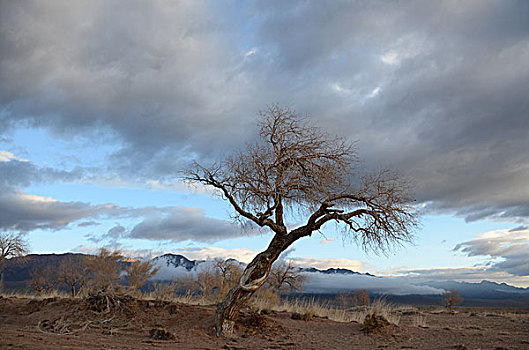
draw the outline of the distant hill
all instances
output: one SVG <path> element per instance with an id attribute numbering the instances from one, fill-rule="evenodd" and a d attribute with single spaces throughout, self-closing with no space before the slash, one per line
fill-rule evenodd
<path id="1" fill-rule="evenodd" d="M 30 254 L 26 256 L 6 260 L 3 275 L 4 288 L 8 290 L 13 290 L 20 291 L 26 289 L 27 283 L 31 278 L 32 271 L 41 271 L 47 268 L 53 269 L 58 267 L 62 261 L 72 257 L 81 257 L 85 254 L 67 253 L 63 254 Z"/>

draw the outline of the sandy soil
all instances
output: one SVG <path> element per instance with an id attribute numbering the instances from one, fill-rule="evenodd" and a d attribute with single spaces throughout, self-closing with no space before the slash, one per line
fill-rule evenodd
<path id="1" fill-rule="evenodd" d="M 41 300 L 9 297 L 0 299 L 0 349 L 241 349 L 498 349 L 529 349 L 529 310 L 458 309 L 458 314 L 441 313 L 437 310 L 422 308 L 415 311 L 402 312 L 398 326 L 391 325 L 367 335 L 358 323 L 340 323 L 316 317 L 308 321 L 292 319 L 292 314 L 286 312 L 258 315 L 247 310 L 242 312 L 233 338 L 215 338 L 213 330 L 214 308 L 170 303 L 129 299 L 111 305 L 112 309 L 106 309 L 105 304 L 79 299 L 61 299 L 53 298 Z M 417 326 L 419 317 L 421 326 Z"/>

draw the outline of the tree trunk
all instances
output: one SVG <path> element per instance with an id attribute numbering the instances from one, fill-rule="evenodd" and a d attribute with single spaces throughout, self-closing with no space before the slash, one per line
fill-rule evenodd
<path id="1" fill-rule="evenodd" d="M 217 307 L 215 322 L 216 333 L 219 337 L 222 335 L 232 335 L 234 324 L 238 316 L 239 312 L 246 304 L 257 290 L 265 283 L 274 262 L 285 249 L 294 241 L 285 235 L 280 234 L 276 234 L 266 250 L 256 256 L 248 265 L 245 269 L 238 285 L 231 289 L 223 301 Z"/>

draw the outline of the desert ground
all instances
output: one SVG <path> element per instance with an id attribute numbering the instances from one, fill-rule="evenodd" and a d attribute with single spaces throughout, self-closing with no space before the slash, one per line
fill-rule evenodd
<path id="1" fill-rule="evenodd" d="M 131 297 L 115 298 L 96 297 L 86 298 L 34 298 L 10 296 L 0 298 L 0 349 L 216 349 L 529 349 L 529 309 L 456 308 L 452 313 L 439 307 L 426 307 L 392 306 L 391 313 L 392 323 L 375 322 L 367 329 L 362 321 L 337 322 L 311 313 L 301 314 L 285 311 L 256 311 L 248 308 L 242 311 L 236 326 L 236 333 L 232 337 L 216 338 L 213 326 L 214 306 L 194 306 L 175 302 L 155 300 L 139 300 Z"/>

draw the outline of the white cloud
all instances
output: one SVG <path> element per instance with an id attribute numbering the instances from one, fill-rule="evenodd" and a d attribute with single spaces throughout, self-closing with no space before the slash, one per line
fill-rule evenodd
<path id="1" fill-rule="evenodd" d="M 23 201 L 31 202 L 35 202 L 36 204 L 41 203 L 56 203 L 57 201 L 56 199 L 49 197 L 42 196 L 24 193 L 20 193 L 19 195 L 18 193 L 18 198 L 19 198 Z"/>
<path id="2" fill-rule="evenodd" d="M 328 244 L 336 240 L 334 239 L 336 238 L 326 238 L 322 240 L 321 239 L 320 244 Z"/>
<path id="3" fill-rule="evenodd" d="M 398 63 L 399 61 L 399 56 L 397 52 L 393 51 L 388 51 L 390 52 L 387 52 L 380 57 L 381 61 L 385 63 L 390 65 L 394 65 Z"/>
<path id="4" fill-rule="evenodd" d="M 244 57 L 248 57 L 253 55 L 257 53 L 258 51 L 258 49 L 254 47 L 253 48 L 246 52 L 245 51 Z"/>
<path id="5" fill-rule="evenodd" d="M 372 90 L 370 94 L 368 94 L 367 98 L 372 98 L 376 96 L 380 93 L 381 89 L 380 85 L 379 87 L 378 85 L 376 88 Z"/>
<path id="6" fill-rule="evenodd" d="M 0 151 L 0 162 L 8 162 L 14 160 L 23 161 L 21 162 L 26 162 L 27 160 L 23 158 L 15 156 L 14 154 L 7 151 Z"/>
<path id="7" fill-rule="evenodd" d="M 392 48 L 380 56 L 380 60 L 387 65 L 398 65 L 405 60 L 414 58 L 422 54 L 426 54 L 432 49 L 432 45 L 428 43 L 427 39 L 424 36 L 412 33 L 399 38 L 392 46 Z"/>
<path id="8" fill-rule="evenodd" d="M 475 239 L 458 244 L 454 250 L 463 252 L 469 256 L 487 256 L 491 258 L 491 265 L 490 270 L 495 271 L 504 271 L 516 276 L 529 277 L 529 230 L 519 227 L 515 230 L 508 230 L 508 229 L 485 232 L 477 235 Z"/>

